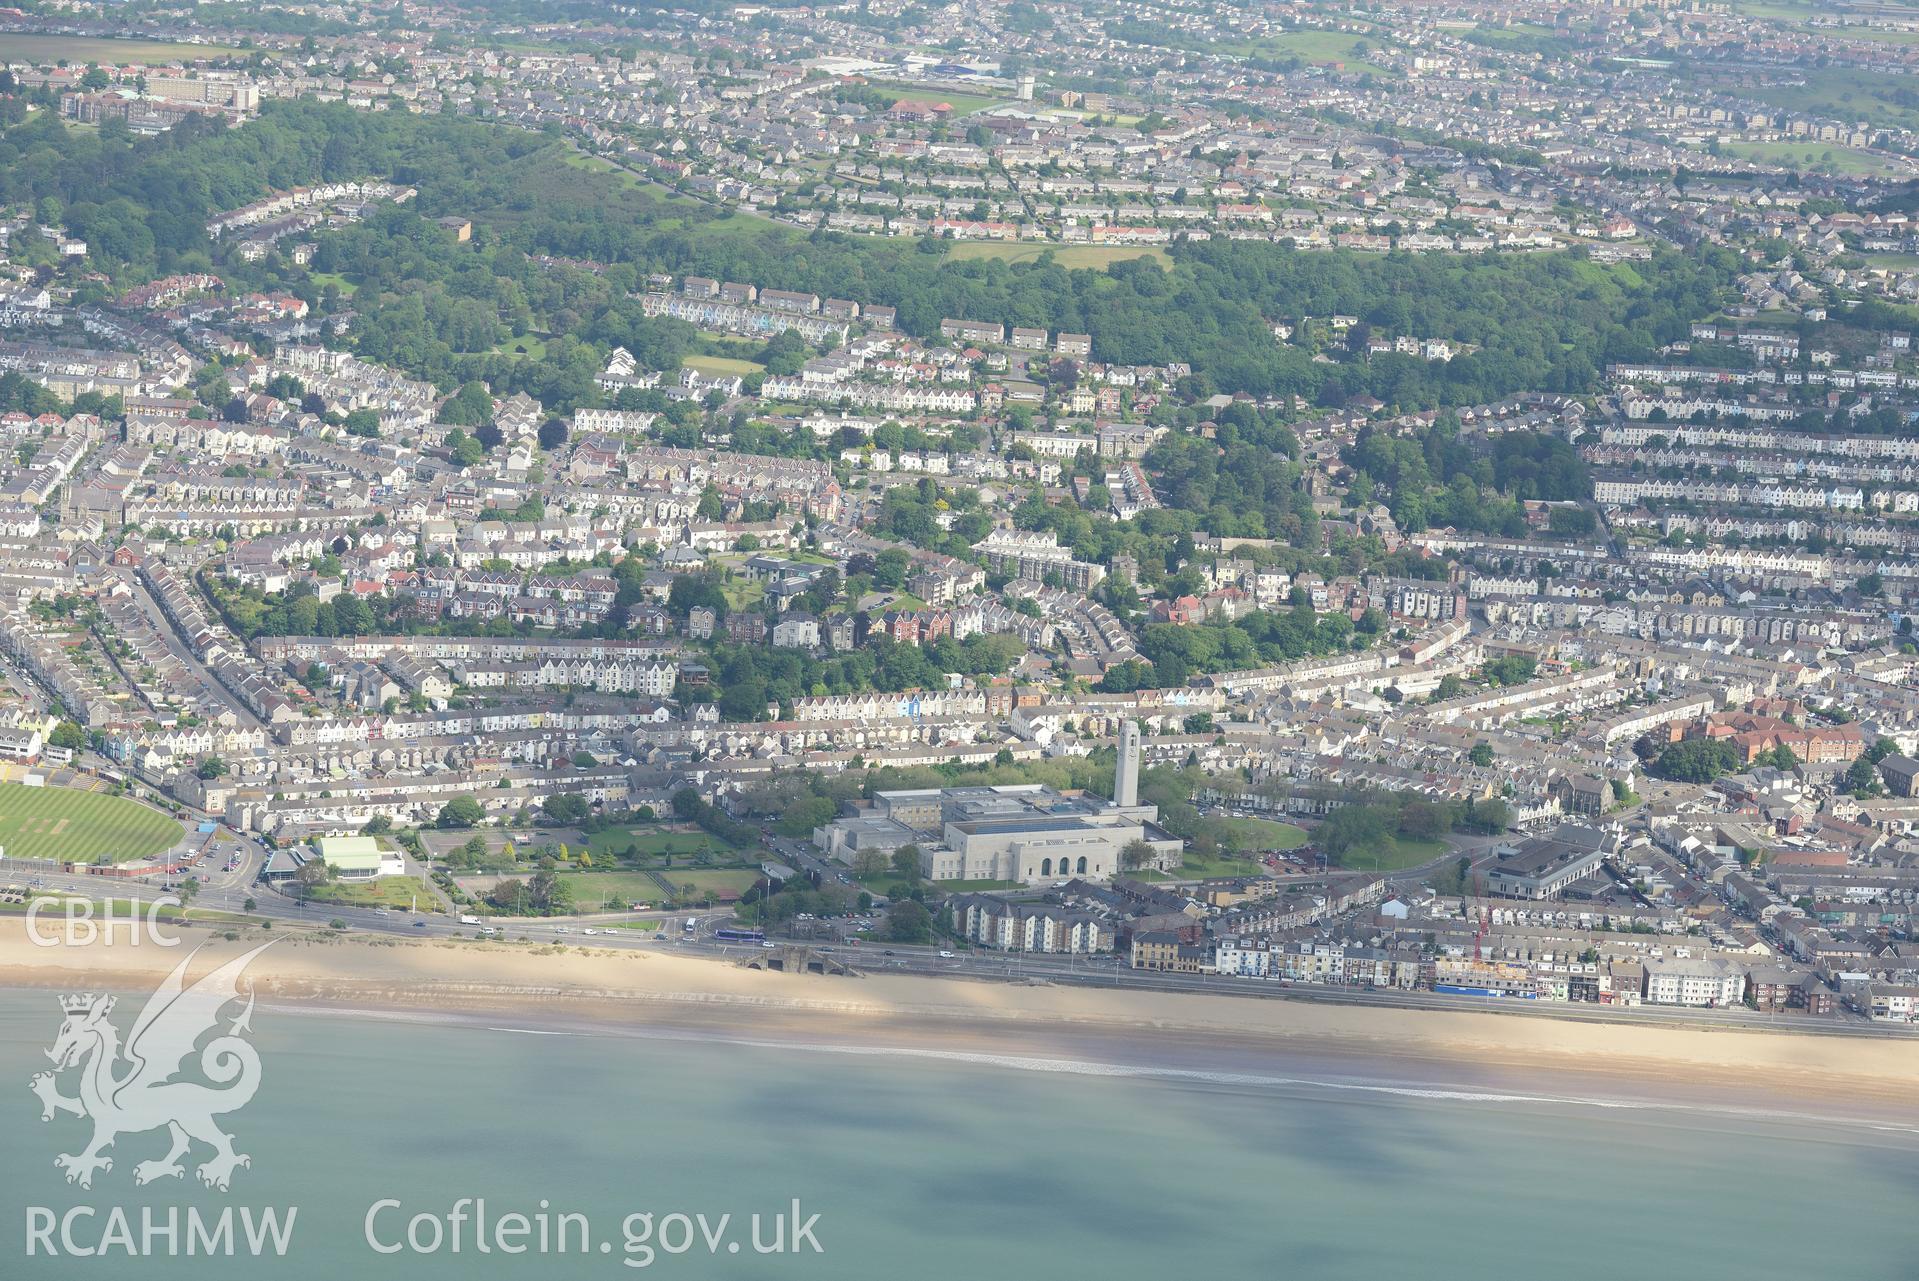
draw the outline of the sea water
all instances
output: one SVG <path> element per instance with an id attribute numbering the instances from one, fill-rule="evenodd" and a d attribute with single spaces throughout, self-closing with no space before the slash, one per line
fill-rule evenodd
<path id="1" fill-rule="evenodd" d="M 499 1021 L 409 1020 L 262 1008 L 252 1018 L 262 1070 L 258 1096 L 220 1122 L 250 1159 L 223 1193 L 194 1180 L 205 1148 L 187 1156 L 185 1177 L 136 1186 L 133 1167 L 166 1152 L 165 1129 L 121 1134 L 89 1189 L 67 1183 L 54 1158 L 82 1147 L 92 1125 L 68 1114 L 43 1124 L 30 1084 L 62 1019 L 53 993 L 0 992 L 0 1277 L 309 1278 L 904 1278 L 1510 1278 L 1910 1278 L 1919 1273 L 1919 1136 L 1896 1122 L 1835 1124 L 1738 1105 L 1642 1106 L 1510 1091 L 1319 1080 L 1241 1056 L 1230 1071 L 1005 1056 L 873 1051 L 856 1044 L 789 1045 L 732 1037 L 581 1034 Z M 291 1213 L 291 1229 L 248 1249 L 248 1224 Z M 77 1069 L 59 1076 L 63 1093 L 75 1093 Z"/>

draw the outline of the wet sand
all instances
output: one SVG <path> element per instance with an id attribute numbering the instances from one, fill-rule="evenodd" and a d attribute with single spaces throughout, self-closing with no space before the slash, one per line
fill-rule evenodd
<path id="1" fill-rule="evenodd" d="M 1401 1009 L 1185 994 L 1006 984 L 906 976 L 843 978 L 748 971 L 729 962 L 661 952 L 288 934 L 254 960 L 248 972 L 262 1005 L 275 1010 L 465 1023 L 576 1035 L 653 1036 L 785 1045 L 826 1053 L 978 1058 L 1036 1070 L 1133 1070 L 1205 1079 L 1311 1083 L 1357 1089 L 1494 1091 L 1566 1100 L 1737 1107 L 1911 1126 L 1919 1077 L 1919 1040 L 1807 1036 L 1763 1031 L 1590 1023 L 1448 1010 Z M 185 930 L 187 946 L 34 947 L 19 920 L 0 920 L 0 984 L 53 991 L 152 989 L 202 937 Z M 254 933 L 238 943 L 212 935 L 191 965 L 190 978 L 262 941 Z"/>

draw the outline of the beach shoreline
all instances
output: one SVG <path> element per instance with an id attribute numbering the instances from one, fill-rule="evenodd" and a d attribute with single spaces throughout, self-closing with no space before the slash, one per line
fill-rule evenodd
<path id="1" fill-rule="evenodd" d="M 1740 1099 L 1790 1112 L 1905 1123 L 1919 1078 L 1919 1044 L 1902 1039 L 1819 1037 L 1756 1030 L 1593 1023 L 1462 1011 L 1248 1000 L 1235 996 L 1019 985 L 900 975 L 845 978 L 748 970 L 724 961 L 660 952 L 286 935 L 253 961 L 248 973 L 263 1010 L 296 1014 L 303 1011 L 570 1035 L 653 1036 L 848 1052 L 969 1058 L 1048 1070 L 1107 1068 L 1180 1075 L 1296 1080 L 1364 1087 L 1442 1088 L 1654 1103 Z M 34 946 L 19 922 L 0 921 L 0 982 L 15 989 L 149 991 L 200 942 L 189 979 L 264 941 L 182 931 L 183 946 Z"/>

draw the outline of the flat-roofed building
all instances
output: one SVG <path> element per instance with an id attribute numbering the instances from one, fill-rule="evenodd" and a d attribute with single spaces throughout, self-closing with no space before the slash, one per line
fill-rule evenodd
<path id="1" fill-rule="evenodd" d="M 813 841 L 830 855 L 850 863 L 865 849 L 890 853 L 910 843 L 920 850 L 922 874 L 933 880 L 1001 881 L 1035 884 L 1077 877 L 1103 881 L 1140 868 L 1170 870 L 1180 863 L 1183 842 L 1157 825 L 1157 806 L 1132 803 L 1138 772 L 1140 738 L 1136 732 L 1121 735 L 1114 801 L 1090 795 L 1062 793 L 1042 785 L 980 786 L 878 792 L 870 809 L 816 828 Z"/>
<path id="2" fill-rule="evenodd" d="M 1604 834 L 1593 829 L 1566 824 L 1547 836 L 1527 838 L 1517 844 L 1499 847 L 1498 860 L 1487 876 L 1487 892 L 1493 896 L 1539 900 L 1550 898 L 1601 868 L 1609 841 Z"/>
<path id="3" fill-rule="evenodd" d="M 1643 962 L 1645 973 L 1644 999 L 1647 1004 L 1683 1006 L 1697 1008 L 1723 1008 L 1739 1004 L 1745 993 L 1746 971 L 1723 957 L 1647 957 Z"/>
<path id="4" fill-rule="evenodd" d="M 326 836 L 316 838 L 311 842 L 315 856 L 342 880 L 364 881 L 404 873 L 404 860 L 398 852 L 384 849 L 376 837 L 364 836 Z"/>

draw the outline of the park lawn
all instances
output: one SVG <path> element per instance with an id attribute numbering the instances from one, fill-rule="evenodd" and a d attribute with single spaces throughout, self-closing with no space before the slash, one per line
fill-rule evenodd
<path id="1" fill-rule="evenodd" d="M 1270 871 L 1257 859 L 1226 856 L 1201 856 L 1188 853 L 1182 861 L 1179 871 L 1168 879 L 1210 879 L 1261 875 Z"/>
<path id="2" fill-rule="evenodd" d="M 681 831 L 650 824 L 649 826 L 607 828 L 587 838 L 587 847 L 596 858 L 602 855 L 622 856 L 629 846 L 636 846 L 641 857 L 655 859 L 670 855 L 679 858 L 705 854 L 712 858 L 723 859 L 733 854 L 735 850 L 720 838 L 702 830 Z"/>
<path id="3" fill-rule="evenodd" d="M 1172 260 L 1164 250 L 1156 247 L 1098 245 L 1058 245 L 1018 242 L 964 241 L 953 244 L 946 256 L 955 261 L 998 259 L 1012 263 L 1035 262 L 1049 252 L 1059 265 L 1068 269 L 1084 268 L 1107 270 L 1113 263 L 1140 258 L 1151 258 L 1168 268 Z"/>
<path id="4" fill-rule="evenodd" d="M 1336 861 L 1341 870 L 1388 872 L 1406 869 L 1429 861 L 1445 853 L 1447 846 L 1440 840 L 1420 840 L 1395 837 L 1388 840 L 1383 846 L 1364 849 L 1349 850 Z"/>
<path id="5" fill-rule="evenodd" d="M 676 868 L 662 874 L 683 894 L 695 895 L 709 893 L 717 895 L 725 893 L 742 894 L 762 877 L 758 869 L 709 869 L 683 870 Z"/>
<path id="6" fill-rule="evenodd" d="M 1291 824 L 1256 818 L 1227 818 L 1219 821 L 1228 836 L 1234 851 L 1283 851 L 1295 849 L 1307 843 L 1308 835 L 1304 830 Z"/>
<path id="7" fill-rule="evenodd" d="M 63 60 L 79 64 L 96 62 L 111 65 L 136 62 L 146 64 L 224 57 L 244 52 L 231 46 L 155 41 L 127 38 L 91 37 L 54 34 L 0 33 L 0 60 L 48 65 Z"/>
<path id="8" fill-rule="evenodd" d="M 742 376 L 765 373 L 765 365 L 749 360 L 720 356 L 699 355 L 685 357 L 683 363 L 701 373 L 709 375 L 738 375 Z"/>
<path id="9" fill-rule="evenodd" d="M 544 358 L 546 347 L 545 340 L 530 334 L 514 338 L 509 338 L 494 349 L 502 354 L 527 357 L 537 361 Z"/>
<path id="10" fill-rule="evenodd" d="M 632 188 L 650 188 L 654 186 L 631 170 L 606 157 L 584 152 L 568 146 L 561 154 L 563 162 L 570 167 L 586 171 L 611 175 L 622 185 Z"/>
<path id="11" fill-rule="evenodd" d="M 1397 76 L 1397 72 L 1354 51 L 1355 45 L 1363 40 L 1372 48 L 1378 48 L 1385 42 L 1373 37 L 1344 32 L 1322 31 L 1293 31 L 1237 42 L 1227 42 L 1217 46 L 1223 51 L 1270 57 L 1296 56 L 1309 62 L 1339 62 L 1346 72 L 1370 72 L 1382 76 Z"/>
<path id="12" fill-rule="evenodd" d="M 1889 174 L 1901 172 L 1900 167 L 1889 158 L 1867 151 L 1821 142 L 1731 142 L 1721 144 L 1722 152 L 1760 162 L 1801 169 L 1828 167 L 1836 173 L 1855 175 Z"/>
<path id="13" fill-rule="evenodd" d="M 335 286 L 343 295 L 351 296 L 357 291 L 358 285 L 339 273 L 329 272 L 311 272 L 309 278 L 314 285 L 322 289 L 329 284 Z"/>
<path id="14" fill-rule="evenodd" d="M 722 592 L 727 604 L 729 612 L 735 613 L 752 609 L 765 595 L 765 582 L 737 578 L 722 584 Z"/>
<path id="15" fill-rule="evenodd" d="M 182 825 L 162 813 L 136 801 L 77 789 L 0 783 L 0 850 L 9 859 L 45 859 L 119 863 L 161 854 L 181 839 Z"/>
<path id="16" fill-rule="evenodd" d="M 606 910 L 604 905 L 610 901 L 617 902 L 617 910 L 629 910 L 632 903 L 641 902 L 660 904 L 668 897 L 667 892 L 649 875 L 639 872 L 583 872 L 562 874 L 559 879 L 572 894 L 576 913 L 587 914 Z"/>
<path id="17" fill-rule="evenodd" d="M 423 912 L 439 911 L 439 899 L 416 877 L 394 876 L 377 878 L 370 881 L 331 881 L 313 888 L 308 895 L 310 902 L 354 906 L 368 906 L 404 909 L 411 907 Z"/>
<path id="18" fill-rule="evenodd" d="M 853 879 L 855 885 L 877 897 L 898 898 L 916 884 L 922 884 L 926 882 L 912 881 L 889 869 L 885 871 L 862 875 L 854 872 Z M 948 883 L 934 882 L 933 884 L 944 886 Z"/>

